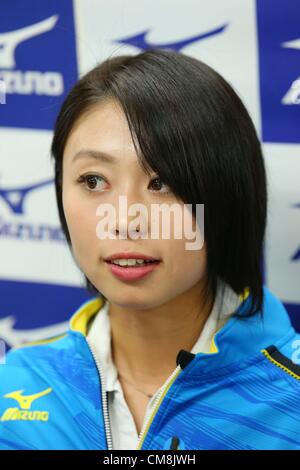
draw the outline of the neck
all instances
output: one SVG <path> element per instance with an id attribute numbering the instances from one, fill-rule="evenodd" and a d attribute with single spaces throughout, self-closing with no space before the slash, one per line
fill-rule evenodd
<path id="1" fill-rule="evenodd" d="M 110 303 L 109 310 L 111 329 L 111 340 L 112 358 L 117 368 L 123 376 L 137 385 L 141 384 L 146 389 L 151 389 L 154 384 L 159 388 L 176 367 L 176 358 L 180 348 L 190 351 L 196 342 L 211 311 L 213 304 L 213 298 L 204 301 L 200 294 L 202 288 L 198 283 L 192 289 L 176 298 L 162 305 L 146 309 L 138 309 L 126 308 Z"/>

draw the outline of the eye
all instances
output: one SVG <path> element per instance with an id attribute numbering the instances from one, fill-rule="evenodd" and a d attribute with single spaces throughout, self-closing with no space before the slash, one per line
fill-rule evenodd
<path id="1" fill-rule="evenodd" d="M 154 186 L 155 192 L 165 193 L 169 193 L 170 191 L 169 187 L 166 184 L 165 186 L 166 190 L 160 191 L 161 187 L 164 183 L 162 181 L 159 177 L 155 177 L 150 183 L 150 185 Z"/>
<path id="2" fill-rule="evenodd" d="M 94 192 L 100 191 L 102 189 L 101 186 L 102 183 L 105 182 L 104 178 L 99 175 L 92 174 L 88 174 L 86 175 L 81 175 L 78 180 L 79 183 L 84 185 L 89 191 Z M 159 177 L 154 177 L 150 183 L 150 184 L 154 189 L 154 191 L 160 193 L 160 194 L 164 193 L 168 193 L 171 191 L 170 190 L 167 185 L 165 185 Z M 161 191 L 161 189 L 163 185 L 164 185 L 166 189 Z"/>
<path id="3" fill-rule="evenodd" d="M 93 174 L 88 174 L 86 175 L 81 175 L 78 180 L 78 182 L 86 186 L 86 188 L 90 191 L 95 192 L 100 189 L 99 186 L 97 188 L 97 183 L 99 183 L 100 184 L 105 181 L 101 176 Z M 100 179 L 100 183 L 99 182 Z"/>

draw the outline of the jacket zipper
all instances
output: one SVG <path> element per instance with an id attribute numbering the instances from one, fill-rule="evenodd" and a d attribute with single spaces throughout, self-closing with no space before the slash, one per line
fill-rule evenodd
<path id="1" fill-rule="evenodd" d="M 101 402 L 103 406 L 104 422 L 106 439 L 108 448 L 108 450 L 113 450 L 110 424 L 108 407 L 108 403 L 106 391 L 106 383 L 105 374 L 103 373 L 102 366 L 96 355 L 92 345 L 86 336 L 86 340 L 88 344 L 96 365 L 98 373 L 101 386 L 102 396 Z"/>
<path id="2" fill-rule="evenodd" d="M 167 379 L 164 387 L 160 391 L 154 402 L 154 408 L 152 412 L 146 416 L 143 426 L 138 438 L 138 442 L 136 450 L 140 450 L 143 442 L 147 434 L 146 431 L 150 426 L 168 390 L 179 374 L 182 370 L 179 364 L 172 373 Z M 100 381 L 101 385 L 102 395 L 102 400 L 104 419 L 105 431 L 108 450 L 113 450 L 112 441 L 111 431 L 107 399 L 106 390 L 106 386 L 105 376 L 102 369 L 102 366 L 95 353 L 93 346 L 87 337 L 85 337 L 95 362 L 97 368 Z"/>
<path id="3" fill-rule="evenodd" d="M 150 412 L 149 416 L 150 417 L 146 416 L 142 429 L 139 436 L 136 450 L 141 450 L 142 445 L 147 435 L 147 433 L 152 422 L 161 405 L 164 398 L 168 390 L 174 382 L 182 370 L 179 364 L 166 381 L 165 385 L 160 391 L 154 402 L 154 408 L 152 412 Z"/>

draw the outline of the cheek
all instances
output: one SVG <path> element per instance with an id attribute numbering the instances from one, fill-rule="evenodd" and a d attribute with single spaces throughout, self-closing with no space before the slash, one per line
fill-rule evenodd
<path id="1" fill-rule="evenodd" d="M 174 243 L 172 250 L 169 252 L 168 261 L 168 276 L 173 282 L 178 284 L 187 288 L 192 286 L 203 278 L 206 272 L 206 251 L 204 247 L 200 250 L 185 250 L 182 244 L 178 244 Z"/>
<path id="2" fill-rule="evenodd" d="M 74 253 L 88 250 L 94 246 L 97 239 L 96 232 L 96 213 L 91 204 L 88 204 L 84 197 L 76 191 L 68 191 L 67 189 L 63 195 L 63 203 L 65 216 L 67 223 Z"/>

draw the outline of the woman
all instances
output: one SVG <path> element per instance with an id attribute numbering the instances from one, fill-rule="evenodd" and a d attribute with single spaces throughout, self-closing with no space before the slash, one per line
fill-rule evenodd
<path id="1" fill-rule="evenodd" d="M 55 169 L 55 187 L 60 220 L 75 262 L 84 274 L 88 288 L 95 296 L 79 307 L 70 320 L 69 330 L 62 335 L 10 351 L 1 373 L 1 409 L 0 448 L 73 449 L 300 449 L 298 406 L 300 367 L 297 363 L 297 343 L 299 339 L 280 300 L 263 283 L 261 265 L 267 210 L 266 176 L 261 147 L 249 114 L 233 89 L 219 74 L 203 62 L 179 53 L 153 49 L 134 56 L 117 56 L 98 65 L 75 84 L 63 104 L 56 121 L 52 146 Z M 158 214 L 152 215 L 154 207 L 170 208 L 174 204 L 183 218 L 168 224 L 172 229 L 168 237 Z M 196 249 L 192 249 L 185 229 L 191 227 L 193 235 L 203 237 Z M 125 198 L 127 209 L 138 203 L 142 214 L 137 221 L 134 211 L 124 210 L 121 197 Z M 205 232 L 197 211 L 199 206 L 205 209 Z M 175 227 L 181 228 L 184 219 L 183 235 L 176 237 Z M 158 229 L 159 237 L 150 236 L 153 228 Z M 167 210 L 161 219 L 166 222 Z"/>

